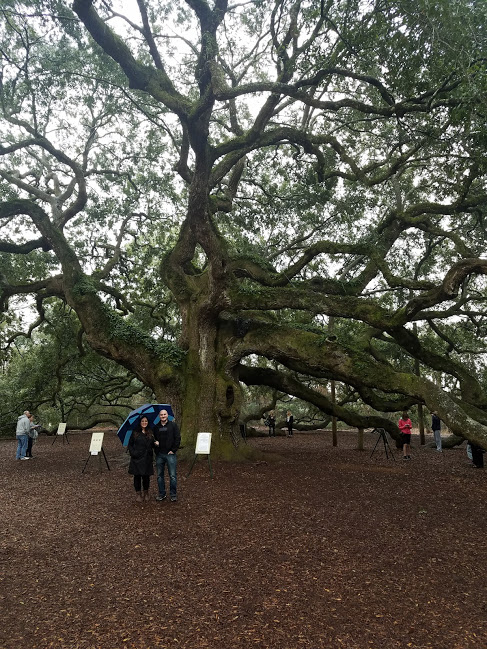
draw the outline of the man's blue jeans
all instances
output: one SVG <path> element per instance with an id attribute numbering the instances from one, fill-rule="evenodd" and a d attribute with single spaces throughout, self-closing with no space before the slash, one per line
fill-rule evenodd
<path id="1" fill-rule="evenodd" d="M 164 497 L 166 494 L 166 488 L 164 476 L 165 467 L 167 463 L 169 478 L 169 484 L 170 496 L 176 496 L 177 492 L 177 459 L 176 454 L 157 454 L 156 458 L 157 476 L 159 495 Z"/>
<path id="2" fill-rule="evenodd" d="M 17 445 L 16 458 L 17 460 L 22 458 L 26 456 L 26 453 L 28 445 L 28 440 L 29 438 L 27 434 L 23 434 L 25 435 L 18 435 L 17 438 Z"/>

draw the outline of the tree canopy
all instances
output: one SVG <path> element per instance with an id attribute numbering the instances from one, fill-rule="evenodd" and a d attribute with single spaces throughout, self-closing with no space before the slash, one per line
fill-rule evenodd
<path id="1" fill-rule="evenodd" d="M 185 439 L 191 441 L 199 430 L 214 431 L 217 451 L 229 455 L 246 394 L 242 386 L 258 386 L 297 398 L 354 426 L 396 428 L 387 415 L 420 403 L 437 412 L 452 431 L 487 447 L 487 404 L 485 350 L 487 260 L 485 256 L 487 59 L 486 4 L 472 0 L 295 0 L 75 1 L 72 8 L 62 0 L 7 0 L 1 11 L 0 52 L 0 284 L 4 342 L 12 341 L 21 326 L 31 335 L 45 319 L 46 308 L 61 300 L 76 313 L 84 340 L 96 352 L 121 365 L 177 411 Z M 335 404 L 322 385 L 337 380 L 347 396 Z M 28 298 L 36 309 L 38 320 L 22 318 L 17 309 Z"/>
<path id="2" fill-rule="evenodd" d="M 143 403 L 152 400 L 152 394 L 132 375 L 119 365 L 96 354 L 83 341 L 76 316 L 66 305 L 59 301 L 52 305 L 46 305 L 43 322 L 37 326 L 32 337 L 19 336 L 14 333 L 6 344 L 11 343 L 12 348 L 0 378 L 0 395 L 2 406 L 0 414 L 0 434 L 11 435 L 20 412 L 25 408 L 35 413 L 35 421 L 48 431 L 55 431 L 59 422 L 67 422 L 70 430 L 91 428 L 99 424 L 119 425 L 133 408 L 134 401 Z"/>

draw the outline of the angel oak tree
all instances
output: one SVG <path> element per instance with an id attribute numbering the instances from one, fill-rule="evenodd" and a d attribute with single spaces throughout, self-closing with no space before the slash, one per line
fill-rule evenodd
<path id="1" fill-rule="evenodd" d="M 75 0 L 72 9 L 64 2 L 8 0 L 2 12 L 1 143 L 0 150 L 2 305 L 5 313 L 15 296 L 34 295 L 41 317 L 44 300 L 63 299 L 75 310 L 91 348 L 128 368 L 163 401 L 174 403 L 188 447 L 198 431 L 213 431 L 215 453 L 232 457 L 245 384 L 266 386 L 304 400 L 354 426 L 396 428 L 386 414 L 420 403 L 437 412 L 451 430 L 487 448 L 487 394 L 485 390 L 485 230 L 486 4 L 442 1 L 290 0 L 216 0 L 95 2 Z M 317 384 L 334 379 L 355 392 L 363 407 L 337 406 Z"/>

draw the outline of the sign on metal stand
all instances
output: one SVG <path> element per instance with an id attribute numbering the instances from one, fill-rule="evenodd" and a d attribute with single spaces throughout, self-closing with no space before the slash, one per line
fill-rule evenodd
<path id="1" fill-rule="evenodd" d="M 64 423 L 59 423 L 57 431 L 52 444 L 53 446 L 59 436 L 62 436 L 63 442 L 63 446 L 65 442 L 69 444 L 69 439 L 68 437 L 66 428 L 67 424 L 63 422 Z"/>
<path id="2" fill-rule="evenodd" d="M 82 472 L 83 474 L 89 461 L 92 456 L 98 456 L 99 460 L 99 467 L 100 473 L 102 468 L 101 461 L 101 454 L 103 454 L 108 469 L 110 472 L 110 468 L 103 448 L 103 444 L 104 432 L 96 432 L 92 434 L 91 441 L 90 445 L 89 454 L 83 469 Z"/>
<path id="3" fill-rule="evenodd" d="M 194 458 L 191 465 L 191 466 L 187 475 L 188 478 L 192 471 L 198 455 L 206 455 L 208 460 L 208 464 L 211 478 L 213 478 L 213 474 L 210 457 L 211 442 L 211 438 L 212 434 L 208 432 L 199 432 L 197 438 Z"/>

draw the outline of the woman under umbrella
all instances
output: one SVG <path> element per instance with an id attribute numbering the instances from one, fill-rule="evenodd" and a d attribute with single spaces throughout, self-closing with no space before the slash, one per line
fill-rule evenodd
<path id="1" fill-rule="evenodd" d="M 142 502 L 142 500 L 149 501 L 150 476 L 154 474 L 153 461 L 154 436 L 149 424 L 148 418 L 143 415 L 138 425 L 131 435 L 128 445 L 129 455 L 130 453 L 129 474 L 134 475 L 134 486 L 136 493 L 136 502 Z M 144 497 L 142 497 L 141 488 L 144 490 Z"/>

